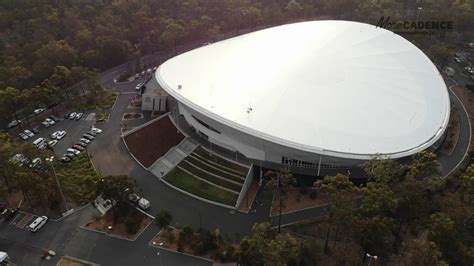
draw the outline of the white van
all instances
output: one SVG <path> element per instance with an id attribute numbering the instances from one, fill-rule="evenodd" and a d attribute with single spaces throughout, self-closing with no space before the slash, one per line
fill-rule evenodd
<path id="1" fill-rule="evenodd" d="M 145 210 L 149 208 L 150 206 L 150 202 L 146 199 L 144 198 L 140 198 L 142 199 L 139 199 L 138 204 L 141 209 Z"/>
<path id="2" fill-rule="evenodd" d="M 48 218 L 45 216 L 41 216 L 34 220 L 28 227 L 28 229 L 32 232 L 36 232 L 38 230 L 47 222 Z"/>
<path id="3" fill-rule="evenodd" d="M 35 146 L 38 147 L 42 145 L 44 143 L 46 143 L 46 139 L 41 137 L 37 139 L 33 142 L 34 147 Z"/>

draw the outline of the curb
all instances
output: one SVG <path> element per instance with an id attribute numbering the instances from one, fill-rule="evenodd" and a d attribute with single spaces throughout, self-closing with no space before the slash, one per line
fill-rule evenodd
<path id="1" fill-rule="evenodd" d="M 114 93 L 116 97 L 114 103 L 110 109 L 112 111 L 114 108 L 118 100 L 119 96 L 120 95 L 116 92 L 112 92 Z"/>
<path id="2" fill-rule="evenodd" d="M 452 89 L 452 87 L 457 86 L 459 85 L 457 84 L 449 87 L 449 89 L 453 94 L 459 102 L 463 109 L 467 117 L 469 132 L 469 137 L 468 146 L 462 158 L 451 171 L 446 174 L 446 175 L 442 177 L 445 178 L 449 176 L 455 171 L 456 171 L 461 164 L 469 153 L 469 148 L 471 143 L 472 133 L 471 123 L 470 119 L 471 119 L 469 114 L 466 109 L 463 103 Z"/>

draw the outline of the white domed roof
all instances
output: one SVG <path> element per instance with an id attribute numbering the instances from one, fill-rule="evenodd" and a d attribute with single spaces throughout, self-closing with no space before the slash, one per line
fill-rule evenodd
<path id="1" fill-rule="evenodd" d="M 384 29 L 363 23 L 343 21 L 314 21 L 285 25 L 254 32 L 198 48 L 172 58 L 160 66 L 156 73 L 156 77 L 161 86 L 176 99 L 195 110 L 232 127 L 276 143 L 313 152 L 333 155 L 345 158 L 369 159 L 373 154 L 385 154 L 394 158 L 406 156 L 431 146 L 443 133 L 448 123 L 450 107 L 449 96 L 443 78 L 428 57 L 411 43 L 400 36 Z"/>

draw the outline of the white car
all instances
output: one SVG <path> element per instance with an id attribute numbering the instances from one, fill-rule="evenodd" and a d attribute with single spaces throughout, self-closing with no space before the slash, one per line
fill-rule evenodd
<path id="1" fill-rule="evenodd" d="M 40 123 L 42 124 L 42 125 L 47 128 L 51 126 L 48 122 L 44 121 Z"/>
<path id="2" fill-rule="evenodd" d="M 67 153 L 71 153 L 77 156 L 78 155 L 80 154 L 80 151 L 77 150 L 72 148 L 68 148 L 66 151 Z"/>
<path id="3" fill-rule="evenodd" d="M 90 142 L 91 141 L 85 138 L 80 138 L 80 141 L 86 144 L 89 144 Z"/>
<path id="4" fill-rule="evenodd" d="M 29 130 L 24 130 L 24 134 L 25 134 L 30 138 L 34 136 L 35 134 Z"/>
<path id="5" fill-rule="evenodd" d="M 15 120 L 11 121 L 8 125 L 8 128 L 11 128 L 16 126 L 21 123 L 21 120 Z"/>
<path id="6" fill-rule="evenodd" d="M 38 115 L 38 114 L 42 113 L 45 109 L 41 108 L 36 109 L 34 110 L 34 114 Z"/>
<path id="7" fill-rule="evenodd" d="M 91 130 L 91 132 L 93 132 L 97 134 L 101 134 L 102 132 L 102 130 L 98 128 L 94 127 L 92 127 Z"/>
<path id="8" fill-rule="evenodd" d="M 45 121 L 46 122 L 51 125 L 54 125 L 55 123 L 55 121 L 49 118 L 46 118 Z"/>
<path id="9" fill-rule="evenodd" d="M 137 91 L 141 89 L 141 88 L 144 84 L 143 81 L 142 83 L 138 83 L 136 87 L 135 88 Z"/>
<path id="10" fill-rule="evenodd" d="M 40 158 L 36 158 L 32 160 L 30 165 L 29 166 L 30 168 L 34 168 L 38 166 L 40 163 L 41 165 L 41 160 Z"/>
<path id="11" fill-rule="evenodd" d="M 50 147 L 54 147 L 58 142 L 58 140 L 52 140 L 48 142 L 48 144 Z"/>
<path id="12" fill-rule="evenodd" d="M 36 232 L 38 230 L 47 222 L 48 218 L 45 216 L 40 216 L 31 223 L 28 227 L 28 229 L 32 232 Z"/>
<path id="13" fill-rule="evenodd" d="M 57 131 L 53 132 L 50 136 L 51 139 L 57 139 L 58 135 L 59 135 L 60 131 Z"/>
<path id="14" fill-rule="evenodd" d="M 38 145 L 37 148 L 40 149 L 46 149 L 47 145 L 47 143 L 42 143 Z"/>
<path id="15" fill-rule="evenodd" d="M 69 116 L 69 119 L 73 120 L 73 118 L 74 120 L 77 113 L 76 112 L 72 112 Z"/>
<path id="16" fill-rule="evenodd" d="M 84 113 L 77 113 L 75 117 L 75 120 L 80 120 L 82 118 L 83 114 Z"/>
<path id="17" fill-rule="evenodd" d="M 57 140 L 62 140 L 60 139 L 64 138 L 67 133 L 66 131 L 58 131 L 58 135 L 56 137 Z"/>

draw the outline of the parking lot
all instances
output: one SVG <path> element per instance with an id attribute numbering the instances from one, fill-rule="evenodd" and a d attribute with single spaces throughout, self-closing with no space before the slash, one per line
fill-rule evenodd
<path id="1" fill-rule="evenodd" d="M 59 117 L 60 120 L 53 125 L 47 128 L 43 126 L 39 127 L 40 132 L 34 136 L 25 141 L 31 143 L 33 143 L 37 139 L 41 137 L 45 138 L 47 142 L 51 140 L 50 134 L 54 132 L 63 130 L 67 132 L 67 133 L 53 148 L 55 152 L 58 156 L 62 156 L 68 148 L 77 143 L 84 133 L 88 132 L 95 123 L 95 112 L 86 112 L 80 120 L 76 120 L 64 119 L 64 117 Z"/>

